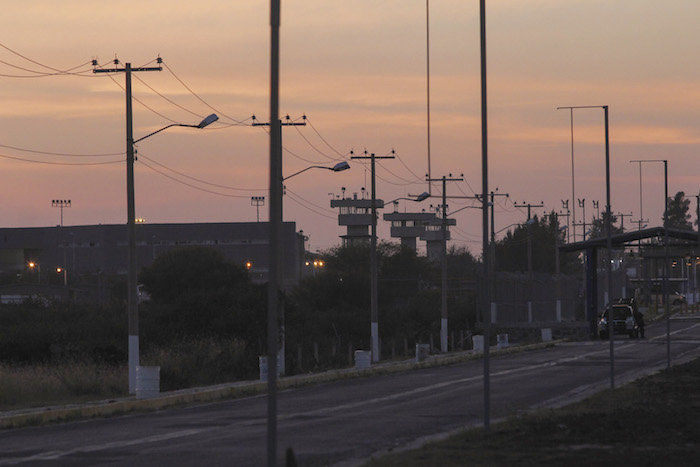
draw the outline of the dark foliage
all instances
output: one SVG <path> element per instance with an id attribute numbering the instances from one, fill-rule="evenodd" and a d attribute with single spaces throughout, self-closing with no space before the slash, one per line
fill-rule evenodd
<path id="1" fill-rule="evenodd" d="M 541 219 L 536 215 L 527 223 L 518 226 L 513 230 L 508 232 L 502 240 L 497 240 L 495 246 L 495 267 L 496 271 L 519 272 L 527 272 L 529 268 L 528 259 L 528 243 L 531 254 L 530 259 L 533 272 L 545 272 L 554 273 L 556 269 L 556 245 L 560 245 L 564 242 L 565 232 L 561 227 L 556 213 L 552 212 Z M 581 271 L 582 264 L 577 254 L 560 254 L 559 259 L 560 273 L 577 273 Z"/>
<path id="2" fill-rule="evenodd" d="M 126 315 L 121 306 L 102 306 L 65 302 L 53 302 L 41 300 L 30 300 L 20 304 L 9 304 L 0 306 L 0 359 L 5 362 L 16 363 L 50 363 L 54 361 L 77 360 L 108 364 L 116 364 L 126 361 Z"/>
<path id="3" fill-rule="evenodd" d="M 158 257 L 150 267 L 144 268 L 139 276 L 144 291 L 150 295 L 150 300 L 140 306 L 140 320 L 145 343 L 160 345 L 199 337 L 242 338 L 252 343 L 264 338 L 266 301 L 265 287 L 251 283 L 245 270 L 228 261 L 216 250 L 204 247 L 187 247 L 169 252 Z"/>

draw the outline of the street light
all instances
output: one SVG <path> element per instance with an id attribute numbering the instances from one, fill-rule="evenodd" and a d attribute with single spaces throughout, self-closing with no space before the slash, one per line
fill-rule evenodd
<path id="1" fill-rule="evenodd" d="M 279 354 L 283 357 L 279 361 L 279 369 L 275 369 L 281 374 L 285 374 L 286 368 L 285 364 L 286 340 L 285 317 L 283 305 L 278 312 L 278 316 L 281 335 L 277 337 L 281 344 L 281 348 L 277 349 Z M 283 182 L 302 173 L 312 169 L 323 169 L 338 172 L 346 170 L 350 168 L 350 166 L 346 161 L 342 161 L 331 167 L 315 165 L 307 167 L 301 170 L 281 179 L 281 195 L 284 195 L 285 189 Z M 283 223 L 283 202 L 280 201 L 279 209 L 280 219 Z M 268 370 L 270 368 L 268 359 Z"/>
<path id="2" fill-rule="evenodd" d="M 333 167 L 321 166 L 316 165 L 307 167 L 282 179 L 284 181 L 297 175 L 314 168 L 323 169 L 329 170 L 334 172 L 338 172 L 346 170 L 350 168 L 350 166 L 345 160 L 334 165 Z"/>
<path id="3" fill-rule="evenodd" d="M 64 286 L 67 286 L 67 272 L 65 268 L 57 267 L 56 270 L 57 273 L 63 275 L 63 278 Z"/>
<path id="4" fill-rule="evenodd" d="M 370 316 L 371 323 L 370 332 L 371 344 L 370 342 L 371 362 L 378 362 L 380 357 L 379 340 L 378 315 L 378 277 L 377 254 L 377 208 L 382 206 L 377 206 L 376 189 L 376 159 L 391 159 L 395 158 L 393 149 L 391 156 L 376 156 L 374 153 L 368 154 L 365 149 L 363 156 L 355 156 L 351 150 L 351 159 L 370 159 L 371 175 L 371 225 L 370 248 Z"/>
<path id="5" fill-rule="evenodd" d="M 37 270 L 38 275 L 37 278 L 37 283 L 40 284 L 41 273 L 41 269 L 39 264 L 33 261 L 28 263 L 28 267 L 33 270 L 36 268 Z"/>
<path id="6" fill-rule="evenodd" d="M 128 315 L 128 338 L 129 393 L 133 395 L 136 391 L 136 368 L 139 364 L 139 328 L 136 251 L 135 230 L 135 222 L 134 166 L 135 156 L 134 145 L 139 142 L 164 130 L 176 126 L 202 129 L 219 119 L 216 114 L 212 114 L 203 119 L 198 125 L 190 125 L 177 123 L 168 125 L 137 140 L 133 140 L 132 120 L 130 98 L 127 102 L 127 227 L 128 251 L 128 277 L 127 281 L 128 293 L 127 299 Z M 130 79 L 127 95 L 130 97 Z"/>
<path id="7" fill-rule="evenodd" d="M 394 204 L 395 213 L 398 207 L 398 201 L 400 200 L 404 200 L 416 202 L 421 202 L 430 197 L 430 193 L 426 192 L 421 193 L 421 194 L 414 198 L 404 197 L 397 198 L 393 200 L 386 203 L 385 202 L 385 206 L 390 204 Z"/>
<path id="8" fill-rule="evenodd" d="M 567 108 L 571 110 L 573 115 L 573 109 L 589 109 L 596 108 L 603 109 L 604 113 L 605 139 L 605 161 L 606 183 L 606 210 L 608 214 L 605 219 L 607 260 L 606 263 L 608 297 L 611 299 L 612 289 L 612 249 L 611 220 L 612 214 L 610 201 L 611 199 L 610 174 L 609 130 L 609 109 L 607 105 L 602 106 L 585 106 L 563 107 L 557 109 Z M 610 345 L 609 349 L 610 357 L 610 377 L 611 389 L 615 389 L 614 370 L 614 350 L 613 327 L 613 320 L 608 318 L 608 333 L 610 340 Z M 585 234 L 585 226 L 584 228 L 584 236 Z"/>
<path id="9" fill-rule="evenodd" d="M 663 218 L 664 228 L 664 268 L 663 285 L 664 305 L 666 317 L 667 345 L 667 367 L 670 368 L 671 364 L 670 341 L 670 315 L 671 309 L 668 302 L 669 298 L 667 282 L 667 278 L 669 273 L 669 262 L 668 213 L 668 160 L 633 160 L 632 162 L 638 162 L 640 165 L 640 174 L 641 172 L 641 163 L 648 162 L 664 163 L 664 214 Z"/>

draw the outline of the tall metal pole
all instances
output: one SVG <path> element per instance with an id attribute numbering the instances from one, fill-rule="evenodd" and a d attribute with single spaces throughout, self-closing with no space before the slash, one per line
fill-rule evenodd
<path id="1" fill-rule="evenodd" d="M 371 338 L 370 350 L 372 362 L 378 362 L 380 358 L 380 353 L 378 323 L 378 271 L 377 248 L 377 211 L 376 186 L 376 172 L 375 159 L 392 159 L 396 157 L 393 154 L 389 156 L 376 156 L 372 152 L 368 157 L 366 150 L 364 156 L 351 156 L 351 159 L 371 159 L 371 217 L 370 260 L 371 277 L 370 292 Z"/>
<path id="2" fill-rule="evenodd" d="M 134 177 L 134 150 L 133 127 L 131 64 L 125 63 L 126 113 L 127 163 L 127 234 L 128 256 L 127 300 L 128 312 L 128 349 L 129 371 L 129 390 L 132 395 L 136 392 L 136 367 L 140 365 L 139 334 L 139 319 L 137 295 L 137 274 L 135 240 L 135 200 Z"/>
<path id="3" fill-rule="evenodd" d="M 371 153 L 371 217 L 371 254 L 370 258 L 371 276 L 371 346 L 371 356 L 372 362 L 378 362 L 380 353 L 379 344 L 378 321 L 378 281 L 377 246 L 377 221 L 376 188 L 375 154 Z"/>
<path id="4" fill-rule="evenodd" d="M 130 63 L 125 63 L 125 68 L 99 69 L 94 69 L 92 73 L 110 73 L 125 72 L 126 108 L 126 130 L 127 178 L 126 182 L 127 188 L 127 245 L 128 251 L 127 290 L 128 340 L 129 391 L 131 395 L 136 393 L 136 368 L 139 364 L 139 318 L 138 307 L 135 226 L 134 164 L 135 159 L 134 152 L 133 123 L 132 96 L 132 84 L 131 75 L 133 71 L 161 71 L 162 60 L 158 58 L 159 67 L 142 67 L 132 68 Z M 138 140 L 144 139 L 162 130 L 162 129 Z M 115 58 L 115 66 L 119 63 Z M 97 64 L 96 60 L 93 60 L 93 65 Z"/>
<path id="5" fill-rule="evenodd" d="M 662 286 L 663 288 L 663 300 L 666 317 L 667 365 L 669 369 L 671 365 L 671 356 L 670 343 L 671 339 L 670 328 L 670 316 L 671 308 L 668 302 L 669 300 L 667 278 L 670 270 L 669 259 L 668 217 L 668 210 L 669 206 L 668 199 L 668 177 L 667 160 L 633 160 L 632 162 L 639 162 L 641 167 L 641 162 L 662 162 L 664 165 L 664 212 L 663 220 L 664 230 L 664 270 Z"/>
<path id="6" fill-rule="evenodd" d="M 278 301 L 280 256 L 280 248 L 279 241 L 282 224 L 282 161 L 281 138 L 281 123 L 279 117 L 279 56 L 280 0 L 271 0 L 270 18 L 271 32 L 270 105 L 270 132 L 269 217 L 269 254 L 270 260 L 268 284 L 268 340 L 267 344 L 268 382 L 267 441 L 267 461 L 269 467 L 276 467 L 277 435 L 277 363 L 279 331 L 278 324 Z"/>
<path id="7" fill-rule="evenodd" d="M 574 127 L 573 108 L 570 108 L 570 121 L 571 143 L 571 163 L 572 185 L 572 200 L 576 199 L 575 196 L 575 175 L 574 152 Z M 575 205 L 572 204 L 572 219 L 574 228 L 573 237 L 574 242 L 576 241 L 575 230 L 576 220 L 575 209 Z"/>
<path id="8" fill-rule="evenodd" d="M 571 110 L 576 109 L 603 108 L 604 112 L 605 138 L 605 161 L 606 183 L 606 205 L 607 217 L 605 221 L 606 237 L 607 262 L 606 266 L 607 278 L 607 290 L 608 298 L 611 299 L 612 289 L 612 268 L 611 264 L 612 256 L 611 219 L 612 215 L 611 206 L 610 175 L 609 127 L 609 116 L 608 105 L 603 106 L 587 106 L 559 107 L 558 109 L 566 108 Z M 608 335 L 610 343 L 610 380 L 611 388 L 615 388 L 614 371 L 614 349 L 612 309 L 610 307 L 608 321 Z M 583 228 L 585 241 L 585 198 L 582 204 L 580 199 L 579 204 L 584 208 Z"/>
<path id="9" fill-rule="evenodd" d="M 430 35 L 429 22 L 429 0 L 426 0 L 426 76 L 427 114 L 427 140 L 428 178 L 431 179 L 431 133 L 430 110 L 430 43 L 429 39 Z M 432 195 L 432 185 L 429 181 L 428 193 Z"/>
<path id="10" fill-rule="evenodd" d="M 445 353 L 448 352 L 448 326 L 447 303 L 447 223 L 446 184 L 447 179 L 444 175 L 442 178 L 442 223 L 441 227 L 442 241 L 441 270 L 441 330 L 440 334 L 441 352 Z"/>
<path id="11" fill-rule="evenodd" d="M 487 114 L 487 85 L 486 40 L 486 25 L 485 0 L 480 0 L 480 44 L 481 74 L 481 117 L 482 139 L 482 251 L 484 284 L 482 291 L 484 299 L 482 305 L 484 332 L 483 352 L 484 356 L 483 380 L 484 404 L 484 432 L 490 432 L 490 364 L 489 345 L 490 341 L 491 303 L 490 291 L 491 285 L 489 258 L 489 226 L 488 203 L 488 147 Z"/>
<path id="12" fill-rule="evenodd" d="M 606 207 L 607 215 L 605 223 L 606 233 L 606 241 L 607 259 L 606 263 L 607 283 L 607 289 L 609 301 L 612 300 L 612 246 L 611 221 L 612 217 L 611 204 L 610 162 L 609 141 L 609 127 L 608 106 L 603 106 L 604 112 L 605 136 L 605 150 L 606 180 Z M 612 307 L 609 310 L 608 322 L 609 330 L 608 328 L 610 351 L 610 380 L 611 388 L 615 389 L 614 358 L 614 346 L 613 323 L 614 319 Z"/>
<path id="13" fill-rule="evenodd" d="M 574 152 L 574 123 L 573 110 L 577 107 L 558 107 L 557 110 L 561 110 L 566 109 L 570 110 L 570 123 L 571 145 L 571 164 L 572 186 L 572 215 L 573 236 L 573 240 L 575 243 L 576 239 L 575 231 L 576 225 L 575 205 L 573 202 L 576 199 L 575 194 L 575 175 Z"/>
<path id="14" fill-rule="evenodd" d="M 693 288 L 694 292 L 693 297 L 693 301 L 694 309 L 697 309 L 698 298 L 697 287 L 697 259 L 698 255 L 694 255 L 696 256 L 693 260 L 694 267 L 693 268 L 694 286 Z M 695 195 L 696 199 L 696 218 L 698 226 L 698 242 L 699 254 L 700 252 L 700 194 Z"/>
<path id="15" fill-rule="evenodd" d="M 663 160 L 664 168 L 664 191 L 665 195 L 664 228 L 664 270 L 663 283 L 664 303 L 666 310 L 666 325 L 667 337 L 666 341 L 667 347 L 667 367 L 671 368 L 670 327 L 670 319 L 671 307 L 669 303 L 668 278 L 670 269 L 669 260 L 669 240 L 668 231 L 669 227 L 668 222 L 668 210 L 669 206 L 668 199 L 668 179 L 667 160 Z"/>

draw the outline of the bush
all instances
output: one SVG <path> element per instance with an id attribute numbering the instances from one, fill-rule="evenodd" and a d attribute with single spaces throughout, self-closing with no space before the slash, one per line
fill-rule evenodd
<path id="1" fill-rule="evenodd" d="M 245 342 L 239 339 L 227 340 L 210 337 L 205 337 L 172 344 L 166 347 L 154 348 L 144 354 L 141 360 L 143 365 L 160 366 L 161 391 L 165 391 L 229 382 L 241 379 L 254 379 L 257 374 L 257 354 L 248 350 Z"/>

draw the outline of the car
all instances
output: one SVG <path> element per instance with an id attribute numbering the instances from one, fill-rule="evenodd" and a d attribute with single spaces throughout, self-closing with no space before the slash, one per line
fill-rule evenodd
<path id="1" fill-rule="evenodd" d="M 635 318 L 634 310 L 631 305 L 624 303 L 616 303 L 611 306 L 608 306 L 600 316 L 598 323 L 598 334 L 601 339 L 607 339 L 609 334 L 608 321 L 608 317 L 612 307 L 613 325 L 613 334 L 625 334 L 632 338 L 639 337 L 639 330 Z"/>

